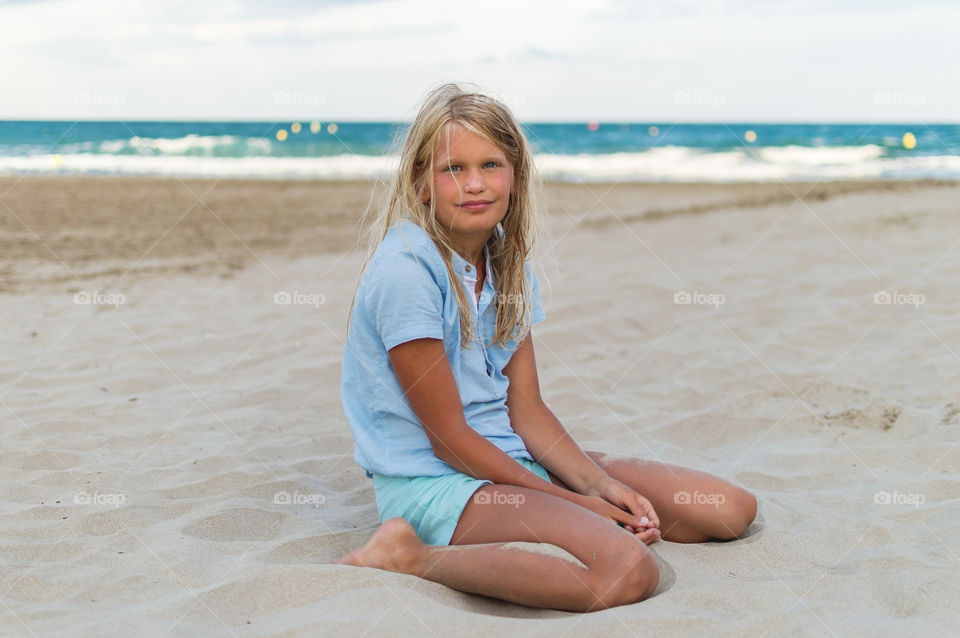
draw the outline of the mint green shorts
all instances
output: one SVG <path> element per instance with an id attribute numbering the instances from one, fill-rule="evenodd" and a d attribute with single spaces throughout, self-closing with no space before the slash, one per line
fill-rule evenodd
<path id="1" fill-rule="evenodd" d="M 449 545 L 451 539 L 463 511 L 474 492 L 483 485 L 493 483 L 488 480 L 477 479 L 460 472 L 439 476 L 405 477 L 392 477 L 373 473 L 374 487 L 379 517 L 382 522 L 394 517 L 402 517 L 411 524 L 423 542 L 432 545 Z M 514 459 L 545 480 L 550 480 L 546 470 L 538 463 L 524 459 Z"/>

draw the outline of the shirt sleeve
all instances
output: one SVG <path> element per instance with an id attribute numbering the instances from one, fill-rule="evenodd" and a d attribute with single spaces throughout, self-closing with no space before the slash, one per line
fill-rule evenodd
<path id="1" fill-rule="evenodd" d="M 543 309 L 540 295 L 538 278 L 534 269 L 529 259 L 525 264 L 527 276 L 532 280 L 531 293 L 531 325 L 538 323 L 546 319 L 547 315 Z"/>
<path id="2" fill-rule="evenodd" d="M 427 263 L 427 257 L 417 255 L 406 247 L 393 253 L 382 255 L 370 273 L 365 296 L 367 312 L 387 351 L 404 342 L 422 338 L 443 339 L 443 295 L 436 276 Z"/>

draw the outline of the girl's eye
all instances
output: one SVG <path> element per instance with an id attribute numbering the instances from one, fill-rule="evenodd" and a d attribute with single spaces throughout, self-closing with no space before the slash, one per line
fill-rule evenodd
<path id="1" fill-rule="evenodd" d="M 462 169 L 462 165 L 449 165 L 445 168 L 441 170 L 453 172 L 457 170 Z M 502 163 L 492 160 L 485 163 L 483 167 L 500 167 Z"/>

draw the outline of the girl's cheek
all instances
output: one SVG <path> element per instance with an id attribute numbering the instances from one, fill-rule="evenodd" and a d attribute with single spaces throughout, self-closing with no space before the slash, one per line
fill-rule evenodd
<path id="1" fill-rule="evenodd" d="M 513 174 L 512 167 L 507 166 L 495 171 L 491 171 L 488 178 L 491 183 L 495 183 L 501 186 L 508 185 L 512 182 Z"/>
<path id="2" fill-rule="evenodd" d="M 447 189 L 451 188 L 456 186 L 456 182 L 452 175 L 448 173 L 444 173 L 436 175 L 435 180 L 435 186 L 438 190 L 442 188 Z"/>

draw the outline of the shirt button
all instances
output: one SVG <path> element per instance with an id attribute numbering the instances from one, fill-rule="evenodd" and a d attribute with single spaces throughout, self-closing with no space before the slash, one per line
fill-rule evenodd
<path id="1" fill-rule="evenodd" d="M 465 268 L 466 272 L 471 272 L 471 270 L 472 270 L 470 265 L 467 265 Z"/>

